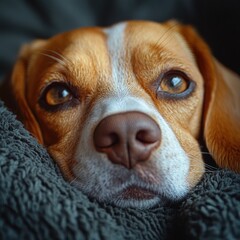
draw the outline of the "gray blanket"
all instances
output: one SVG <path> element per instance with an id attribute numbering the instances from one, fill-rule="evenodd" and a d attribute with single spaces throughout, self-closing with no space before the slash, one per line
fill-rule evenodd
<path id="1" fill-rule="evenodd" d="M 90 199 L 72 186 L 65 182 L 56 166 L 46 151 L 24 128 L 21 123 L 16 120 L 14 115 L 5 108 L 2 102 L 0 102 L 0 239 L 111 239 L 189 239 L 240 239 L 240 175 L 224 170 L 218 170 L 206 173 L 202 180 L 190 193 L 185 199 L 180 202 L 161 205 L 149 210 L 123 209 L 108 205 L 101 204 L 94 200 Z"/>

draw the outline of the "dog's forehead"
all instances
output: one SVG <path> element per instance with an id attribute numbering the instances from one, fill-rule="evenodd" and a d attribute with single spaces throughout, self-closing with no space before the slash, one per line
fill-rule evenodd
<path id="1" fill-rule="evenodd" d="M 146 21 L 131 21 L 127 22 L 122 22 L 107 28 L 81 28 L 75 31 L 67 33 L 61 37 L 60 42 L 63 42 L 63 37 L 65 40 L 64 52 L 66 55 L 71 54 L 73 50 L 76 53 L 82 54 L 86 53 L 96 57 L 99 56 L 99 52 L 106 53 L 109 55 L 113 54 L 120 49 L 130 52 L 136 48 L 143 47 L 151 44 L 157 46 L 162 46 L 162 50 L 170 52 L 174 49 L 174 56 L 181 54 L 188 58 L 192 58 L 191 52 L 181 35 L 175 30 L 174 26 Z M 77 54 L 75 54 L 74 56 L 77 58 Z M 57 41 L 53 44 L 58 44 Z"/>
<path id="2" fill-rule="evenodd" d="M 127 78 L 124 74 L 129 73 L 134 70 L 134 64 L 141 68 L 153 69 L 168 63 L 170 68 L 174 65 L 174 67 L 180 67 L 184 66 L 189 69 L 195 68 L 196 64 L 191 51 L 182 36 L 177 31 L 174 26 L 170 26 L 166 24 L 155 23 L 146 21 L 130 21 L 128 22 L 122 22 L 107 28 L 84 28 L 71 32 L 64 37 L 66 43 L 64 47 L 62 47 L 62 54 L 67 58 L 71 60 L 72 65 L 71 70 L 87 68 L 89 70 L 92 66 L 95 72 L 107 75 L 113 75 L 117 74 L 115 70 L 124 77 Z"/>

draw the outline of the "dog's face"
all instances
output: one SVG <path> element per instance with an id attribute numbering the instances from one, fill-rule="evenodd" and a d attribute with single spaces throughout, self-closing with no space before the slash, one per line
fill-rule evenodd
<path id="1" fill-rule="evenodd" d="M 184 196 L 200 179 L 204 171 L 204 166 L 198 141 L 201 136 L 202 122 L 214 125 L 207 113 L 211 107 L 212 95 L 205 90 L 206 85 L 214 89 L 210 75 L 215 73 L 213 62 L 209 63 L 209 58 L 199 60 L 197 50 L 190 45 L 195 41 L 196 35 L 192 30 L 186 29 L 175 23 L 160 24 L 148 22 L 124 22 L 107 29 L 95 28 L 85 28 L 61 34 L 46 41 L 38 41 L 23 49 L 20 59 L 15 68 L 12 79 L 19 79 L 13 85 L 13 90 L 23 121 L 27 127 L 47 148 L 68 181 L 77 186 L 90 197 L 124 207 L 150 207 L 165 199 L 178 199 Z M 209 72 L 207 77 L 201 72 L 207 68 Z M 231 150 L 226 156 L 238 155 L 239 151 L 232 154 Z M 207 47 L 199 39 L 200 47 Z M 213 155 L 215 154 L 216 144 L 213 144 Z M 219 159 L 225 158 L 225 154 L 221 153 Z M 201 50 L 207 52 L 208 48 Z"/>

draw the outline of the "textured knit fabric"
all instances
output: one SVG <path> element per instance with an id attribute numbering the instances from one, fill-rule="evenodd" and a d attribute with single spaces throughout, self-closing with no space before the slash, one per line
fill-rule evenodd
<path id="1" fill-rule="evenodd" d="M 25 239 L 129 239 L 137 240 L 160 239 L 240 239 L 240 175 L 224 170 L 217 170 L 213 172 L 206 173 L 202 180 L 190 193 L 186 198 L 177 203 L 156 206 L 155 208 L 146 210 L 130 209 L 123 209 L 105 204 L 101 204 L 94 200 L 91 200 L 77 189 L 73 187 L 63 179 L 58 169 L 46 151 L 24 128 L 21 123 L 16 120 L 14 115 L 6 109 L 0 101 L 0 239 L 4 240 Z"/>

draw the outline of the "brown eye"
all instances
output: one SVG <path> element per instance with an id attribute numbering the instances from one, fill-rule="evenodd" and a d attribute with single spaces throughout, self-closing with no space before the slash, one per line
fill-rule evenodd
<path id="1" fill-rule="evenodd" d="M 188 89 L 188 85 L 189 85 L 188 81 L 183 77 L 182 76 L 173 74 L 174 75 L 169 74 L 171 75 L 164 76 L 161 80 L 160 85 L 158 91 L 161 91 L 166 92 L 172 94 L 177 94 L 182 93 Z"/>
<path id="2" fill-rule="evenodd" d="M 49 111 L 53 110 L 62 110 L 67 108 L 72 107 L 79 103 L 78 97 L 76 89 L 73 88 L 75 87 L 69 87 L 68 84 L 56 82 L 52 82 L 49 86 L 46 87 L 41 96 L 39 102 L 41 106 L 42 107 Z"/>
<path id="3" fill-rule="evenodd" d="M 65 103 L 71 101 L 72 97 L 72 96 L 69 90 L 64 86 L 58 85 L 60 86 L 57 85 L 53 86 L 47 91 L 45 96 L 45 100 L 48 105 L 54 106 Z"/>
<path id="4" fill-rule="evenodd" d="M 194 91 L 196 84 L 196 83 L 189 78 L 188 75 L 181 71 L 176 70 L 172 70 L 170 71 L 162 74 L 158 80 L 157 85 L 157 92 L 156 90 L 157 97 L 163 98 L 174 99 L 182 99 L 187 97 Z"/>

